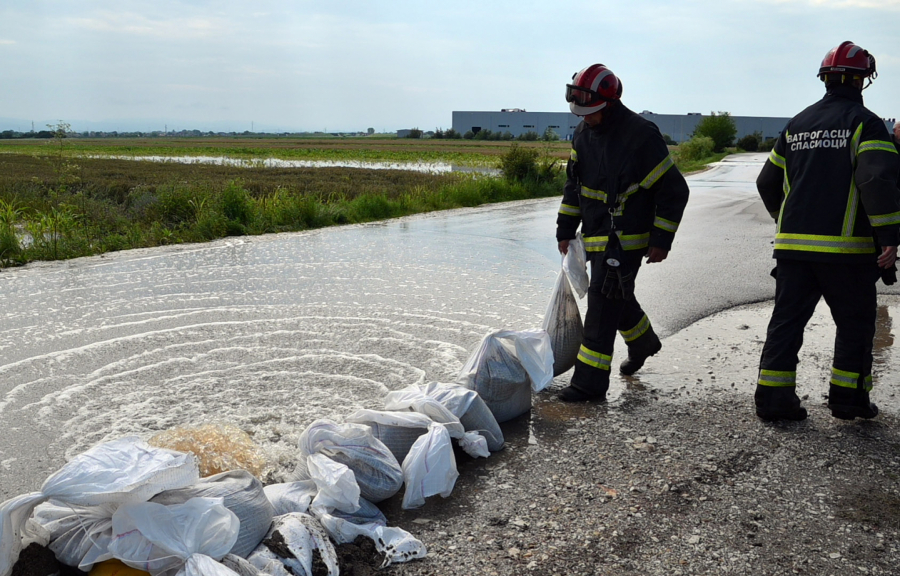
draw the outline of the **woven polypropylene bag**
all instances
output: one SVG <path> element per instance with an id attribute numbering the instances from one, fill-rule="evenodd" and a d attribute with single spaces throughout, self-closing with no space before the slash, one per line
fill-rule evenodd
<path id="1" fill-rule="evenodd" d="M 571 369 L 575 364 L 583 338 L 583 323 L 577 303 L 565 273 L 560 271 L 546 311 L 542 328 L 548 333 L 553 354 L 553 376 L 557 376 Z"/>
<path id="2" fill-rule="evenodd" d="M 196 497 L 221 497 L 225 507 L 236 515 L 241 523 L 237 539 L 230 553 L 246 558 L 260 543 L 271 525 L 274 514 L 274 508 L 265 494 L 261 481 L 246 470 L 234 470 L 205 478 L 188 487 L 163 492 L 151 498 L 151 502 L 167 505 L 180 504 Z"/>
<path id="3" fill-rule="evenodd" d="M 374 436 L 368 426 L 350 423 L 338 424 L 326 419 L 321 419 L 314 422 L 302 433 L 299 441 L 300 455 L 296 472 L 296 479 L 301 480 L 311 477 L 307 468 L 306 458 L 313 454 L 320 454 L 348 467 L 353 472 L 362 496 L 372 502 L 379 502 L 392 496 L 400 490 L 403 482 L 403 474 L 399 463 L 388 448 Z"/>
<path id="4" fill-rule="evenodd" d="M 466 432 L 476 432 L 484 437 L 491 452 L 502 450 L 504 443 L 504 437 L 495 417 L 477 392 L 457 384 L 449 383 L 430 382 L 426 384 L 415 385 L 396 391 L 389 392 L 384 398 L 385 410 L 414 410 L 428 415 L 436 421 L 447 422 L 446 418 L 439 420 L 433 407 L 435 403 L 458 419 Z"/>
<path id="5" fill-rule="evenodd" d="M 477 357 L 474 362 L 475 372 L 464 381 L 464 385 L 478 393 L 488 407 L 499 424 L 519 416 L 531 410 L 531 383 L 528 375 L 521 363 L 503 344 L 501 340 L 489 335 L 483 342 L 482 346 L 476 353 Z"/>
<path id="6" fill-rule="evenodd" d="M 346 421 L 369 426 L 374 436 L 386 446 L 399 462 L 403 461 L 412 446 L 421 435 L 427 433 L 429 426 L 434 422 L 426 415 L 414 412 L 380 411 L 362 409 L 347 417 Z"/>

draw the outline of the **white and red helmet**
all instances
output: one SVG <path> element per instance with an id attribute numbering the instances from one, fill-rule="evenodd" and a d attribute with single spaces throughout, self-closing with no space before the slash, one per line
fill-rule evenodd
<path id="1" fill-rule="evenodd" d="M 869 84 L 877 76 L 875 58 L 869 52 L 849 41 L 845 41 L 827 53 L 821 63 L 818 74 L 819 78 L 825 81 L 831 75 L 839 74 L 849 78 L 858 77 L 862 79 L 870 78 Z"/>
<path id="2" fill-rule="evenodd" d="M 622 92 L 622 86 L 621 82 L 612 71 L 602 64 L 593 64 L 576 73 L 571 84 L 566 85 L 566 100 L 569 104 L 572 113 L 579 116 L 585 116 L 601 110 L 606 107 L 609 102 L 620 99 Z"/>

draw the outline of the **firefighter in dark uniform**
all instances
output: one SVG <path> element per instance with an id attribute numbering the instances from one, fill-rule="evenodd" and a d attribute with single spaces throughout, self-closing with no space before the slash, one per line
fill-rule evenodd
<path id="1" fill-rule="evenodd" d="M 844 42 L 827 53 L 817 74 L 827 87 L 825 96 L 789 121 L 758 177 L 756 185 L 765 205 L 777 224 L 774 248 L 776 287 L 775 302 L 762 354 L 755 396 L 756 414 L 764 420 L 803 420 L 808 415 L 796 393 L 796 369 L 805 327 L 822 296 L 829 307 L 837 329 L 827 405 L 835 418 L 874 418 L 879 411 L 870 398 L 877 299 L 875 282 L 881 277 L 888 283 L 896 260 L 900 219 L 900 198 L 897 187 L 898 155 L 882 119 L 864 107 L 862 92 L 876 75 L 874 56 L 850 42 Z"/>
<path id="2" fill-rule="evenodd" d="M 900 122 L 894 122 L 892 133 L 892 139 L 895 147 L 900 155 Z M 900 171 L 898 171 L 898 175 L 897 182 L 898 189 L 900 189 Z"/>
<path id="3" fill-rule="evenodd" d="M 660 351 L 661 343 L 634 294 L 634 281 L 644 255 L 650 264 L 666 259 L 688 199 L 689 189 L 683 177 L 674 165 L 662 136 L 654 124 L 628 109 L 621 101 L 622 84 L 610 70 L 601 64 L 594 64 L 575 74 L 565 93 L 572 112 L 583 118 L 574 134 L 563 198 L 557 221 L 557 239 L 560 252 L 565 254 L 580 224 L 592 272 L 583 337 L 570 385 L 558 394 L 563 401 L 604 401 L 609 384 L 612 355 L 617 329 L 628 345 L 628 358 L 620 366 L 621 373 L 630 375 L 642 367 L 646 359 Z"/>

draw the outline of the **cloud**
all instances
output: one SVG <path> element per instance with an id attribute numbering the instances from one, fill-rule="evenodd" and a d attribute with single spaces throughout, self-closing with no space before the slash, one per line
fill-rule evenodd
<path id="1" fill-rule="evenodd" d="M 200 39 L 212 37 L 217 34 L 223 33 L 226 26 L 215 18 L 194 17 L 154 18 L 135 12 L 121 12 L 99 11 L 90 17 L 73 18 L 69 19 L 70 24 L 74 27 L 95 32 L 116 33 L 155 38 L 170 39 Z"/>
<path id="2" fill-rule="evenodd" d="M 0 39 L 0 45 L 11 45 L 16 44 L 16 41 L 12 40 L 10 40 Z"/>

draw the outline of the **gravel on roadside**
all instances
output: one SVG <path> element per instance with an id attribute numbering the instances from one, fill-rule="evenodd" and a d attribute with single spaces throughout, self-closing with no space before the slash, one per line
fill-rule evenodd
<path id="1" fill-rule="evenodd" d="M 474 460 L 458 455 L 460 478 L 449 498 L 432 497 L 421 509 L 403 511 L 394 500 L 383 504 L 390 523 L 408 530 L 429 547 L 427 558 L 391 567 L 390 572 L 403 576 L 508 575 L 643 575 L 734 574 L 899 574 L 900 567 L 900 438 L 897 417 L 883 414 L 871 421 L 843 421 L 832 418 L 823 401 L 806 399 L 810 419 L 799 423 L 764 423 L 753 414 L 752 396 L 715 388 L 691 395 L 658 392 L 635 383 L 610 404 L 567 405 L 556 400 L 551 389 L 536 396 L 532 413 L 504 425 L 507 448 L 487 459 Z"/>

